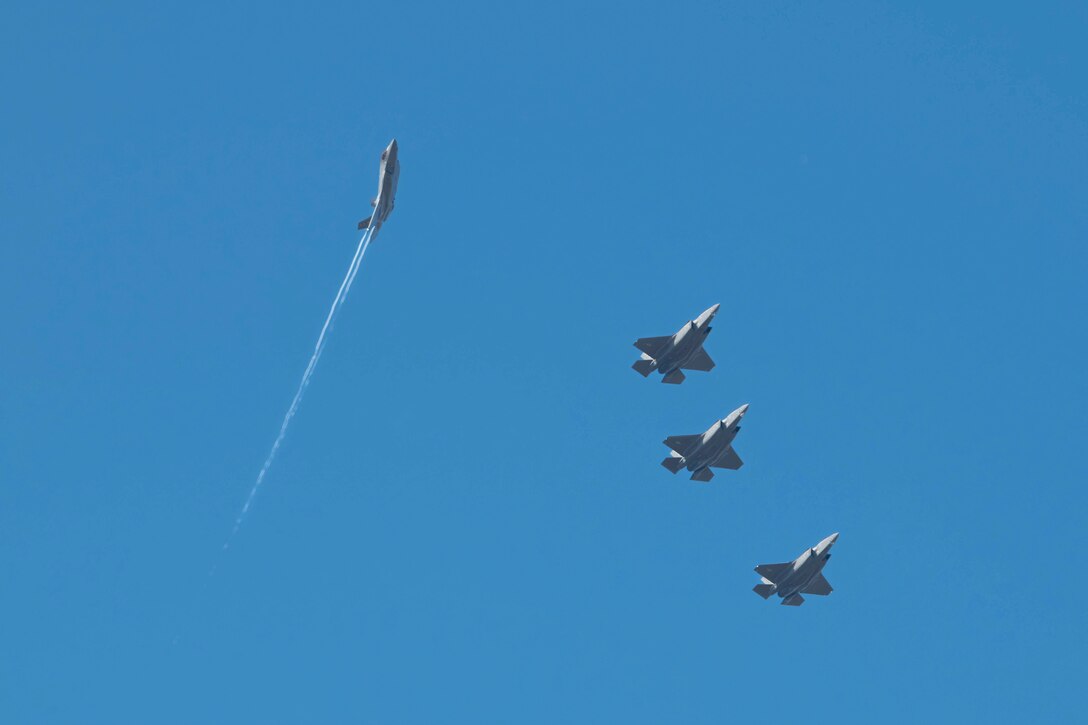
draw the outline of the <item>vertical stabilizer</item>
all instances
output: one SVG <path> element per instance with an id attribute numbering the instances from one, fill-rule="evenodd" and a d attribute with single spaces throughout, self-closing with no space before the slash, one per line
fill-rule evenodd
<path id="1" fill-rule="evenodd" d="M 693 473 L 690 480 L 701 482 L 709 482 L 714 476 L 714 474 L 707 466 Z"/>
<path id="2" fill-rule="evenodd" d="M 662 382 L 669 384 L 681 384 L 685 379 L 685 375 L 678 369 L 677 369 L 664 376 Z"/>

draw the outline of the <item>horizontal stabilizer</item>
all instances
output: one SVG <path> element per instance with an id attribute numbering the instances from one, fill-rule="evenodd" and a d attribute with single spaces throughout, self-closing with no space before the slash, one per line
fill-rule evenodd
<path id="1" fill-rule="evenodd" d="M 733 448 L 730 445 L 717 460 L 711 464 L 713 467 L 734 470 L 738 469 L 744 464 Z"/>
<path id="2" fill-rule="evenodd" d="M 651 359 L 640 359 L 633 364 L 632 368 L 644 377 L 648 376 L 656 369 L 656 363 Z"/>
<path id="3" fill-rule="evenodd" d="M 359 222 L 357 228 L 360 230 L 367 229 L 370 225 L 371 220 L 372 216 Z"/>
<path id="4" fill-rule="evenodd" d="M 672 384 L 681 384 L 685 379 L 685 375 L 679 370 L 674 370 L 664 377 L 662 381 L 663 383 Z"/>
<path id="5" fill-rule="evenodd" d="M 700 347 L 691 357 L 691 358 L 682 365 L 684 369 L 709 372 L 715 367 L 715 363 L 706 352 L 704 348 Z"/>
<path id="6" fill-rule="evenodd" d="M 681 456 L 688 456 L 695 450 L 702 437 L 699 433 L 690 435 L 669 436 L 662 442 L 668 447 L 677 453 Z"/>
<path id="7" fill-rule="evenodd" d="M 798 593 L 796 593 L 784 599 L 781 603 L 782 605 L 791 606 L 801 606 L 804 602 L 804 598 Z"/>
<path id="8" fill-rule="evenodd" d="M 822 573 L 818 573 L 801 591 L 806 594 L 825 596 L 830 594 L 833 590 L 831 586 Z"/>
<path id="9" fill-rule="evenodd" d="M 692 474 L 691 481 L 708 482 L 714 477 L 714 473 L 707 467 L 705 467 Z"/>
<path id="10" fill-rule="evenodd" d="M 775 589 L 773 584 L 760 583 L 753 588 L 753 591 L 765 599 L 769 598 L 774 593 Z"/>
<path id="11" fill-rule="evenodd" d="M 755 572 L 768 581 L 775 584 L 779 583 L 792 568 L 792 562 L 769 564 L 760 564 L 755 567 Z"/>
<path id="12" fill-rule="evenodd" d="M 661 464 L 663 466 L 675 474 L 685 466 L 684 462 L 682 458 L 676 457 L 668 457 L 663 460 Z"/>
<path id="13" fill-rule="evenodd" d="M 634 346 L 642 352 L 656 359 L 672 340 L 672 336 L 655 337 L 641 338 L 635 341 Z"/>

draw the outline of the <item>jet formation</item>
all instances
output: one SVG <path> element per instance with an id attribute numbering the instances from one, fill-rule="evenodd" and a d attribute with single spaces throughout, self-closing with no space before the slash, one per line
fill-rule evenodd
<path id="1" fill-rule="evenodd" d="M 716 365 L 704 348 L 704 344 L 712 329 L 710 324 L 721 306 L 715 303 L 672 335 L 637 339 L 634 344 L 642 355 L 631 367 L 645 378 L 656 372 L 662 374 L 662 383 L 681 384 L 686 378 L 683 370 L 710 372 Z M 711 468 L 737 470 L 744 465 L 732 444 L 741 428 L 740 424 L 750 406 L 746 403 L 714 423 L 704 433 L 666 437 L 663 442 L 672 452 L 661 464 L 674 474 L 685 468 L 693 481 L 709 482 L 715 475 Z M 281 442 L 322 349 L 325 333 L 341 304 L 368 244 L 374 238 L 393 210 L 400 170 L 397 142 L 394 138 L 381 154 L 378 193 L 371 202 L 373 213 L 358 223 L 359 230 L 369 230 L 364 236 L 318 341 L 317 348 L 271 452 L 235 525 L 236 532 Z M 799 606 L 805 601 L 803 595 L 828 595 L 833 589 L 821 573 L 840 534 L 834 533 L 792 561 L 776 564 L 760 564 L 754 569 L 762 578 L 753 590 L 766 600 L 777 593 L 783 605 Z"/>
<path id="2" fill-rule="evenodd" d="M 686 380 L 683 370 L 711 371 L 716 365 L 704 348 L 704 344 L 712 329 L 710 324 L 721 306 L 715 303 L 672 335 L 656 337 L 639 338 L 633 345 L 643 354 L 631 367 L 645 378 L 659 371 L 663 383 L 679 384 Z M 750 405 L 746 403 L 714 423 L 704 433 L 666 437 L 663 442 L 672 452 L 660 464 L 674 474 L 686 468 L 692 481 L 709 482 L 715 475 L 711 469 L 739 470 L 744 464 L 733 447 L 733 442 L 741 428 L 740 424 Z M 830 556 L 830 550 L 839 536 L 836 532 L 791 562 L 758 565 L 755 570 L 763 580 L 753 590 L 765 599 L 777 594 L 786 606 L 800 606 L 804 601 L 803 595 L 828 595 L 833 590 L 821 573 Z"/>

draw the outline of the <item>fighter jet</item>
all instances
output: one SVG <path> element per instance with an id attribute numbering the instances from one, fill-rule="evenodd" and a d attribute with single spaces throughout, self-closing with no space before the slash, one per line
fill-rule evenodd
<path id="1" fill-rule="evenodd" d="M 631 367 L 646 378 L 656 369 L 663 374 L 662 383 L 679 384 L 686 378 L 681 369 L 709 371 L 716 365 L 703 348 L 706 337 L 712 329 L 709 325 L 721 305 L 715 304 L 701 314 L 694 320 L 687 323 L 674 335 L 638 339 L 633 345 L 642 352 L 641 358 Z"/>
<path id="2" fill-rule="evenodd" d="M 782 598 L 782 605 L 799 606 L 805 601 L 801 594 L 827 595 L 834 591 L 823 575 L 822 570 L 831 556 L 830 550 L 839 537 L 837 532 L 826 538 L 791 562 L 772 564 L 762 564 L 755 567 L 755 572 L 761 575 L 762 583 L 754 586 L 754 591 L 766 600 L 774 593 Z"/>
<path id="3" fill-rule="evenodd" d="M 359 222 L 358 229 L 374 228 L 372 233 L 375 237 L 393 209 L 400 168 L 399 162 L 397 158 L 398 146 L 395 138 L 381 154 L 378 195 L 370 202 L 374 210 L 372 215 Z"/>
<path id="4" fill-rule="evenodd" d="M 682 468 L 692 471 L 691 480 L 703 482 L 709 482 L 715 474 L 709 468 L 739 469 L 743 463 L 731 445 L 733 440 L 740 429 L 740 421 L 747 412 L 749 405 L 744 404 L 732 412 L 725 418 L 715 422 L 704 434 L 670 436 L 662 442 L 674 452 L 671 456 L 662 460 L 662 465 L 675 474 Z"/>

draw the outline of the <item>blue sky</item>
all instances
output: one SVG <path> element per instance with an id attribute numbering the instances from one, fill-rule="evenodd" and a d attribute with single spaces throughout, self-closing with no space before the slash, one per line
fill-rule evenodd
<path id="1" fill-rule="evenodd" d="M 723 722 L 770 718 L 843 723 L 1054 721 L 1081 711 L 1088 590 L 1076 573 L 1086 526 L 1085 406 L 1088 116 L 1084 7 L 1073 3 L 1027 9 L 1010 3 L 577 3 L 405 3 L 226 7 L 190 3 L 8 6 L 0 30 L 0 240 L 0 373 L 5 382 L 0 413 L 0 721 L 16 723 L 388 723 Z M 270 446 L 354 247 L 376 185 L 378 153 L 396 135 L 403 165 L 396 211 L 368 255 L 299 414 L 250 516 L 227 555 L 218 552 Z M 633 373 L 634 338 L 669 333 L 715 301 L 723 304 L 707 349 L 719 366 L 674 388 Z M 747 465 L 699 486 L 661 468 L 665 435 L 698 432 L 745 401 L 752 405 L 736 447 Z M 755 563 L 788 560 L 833 531 L 843 532 L 827 574 L 836 592 L 792 610 L 753 595 Z"/>

